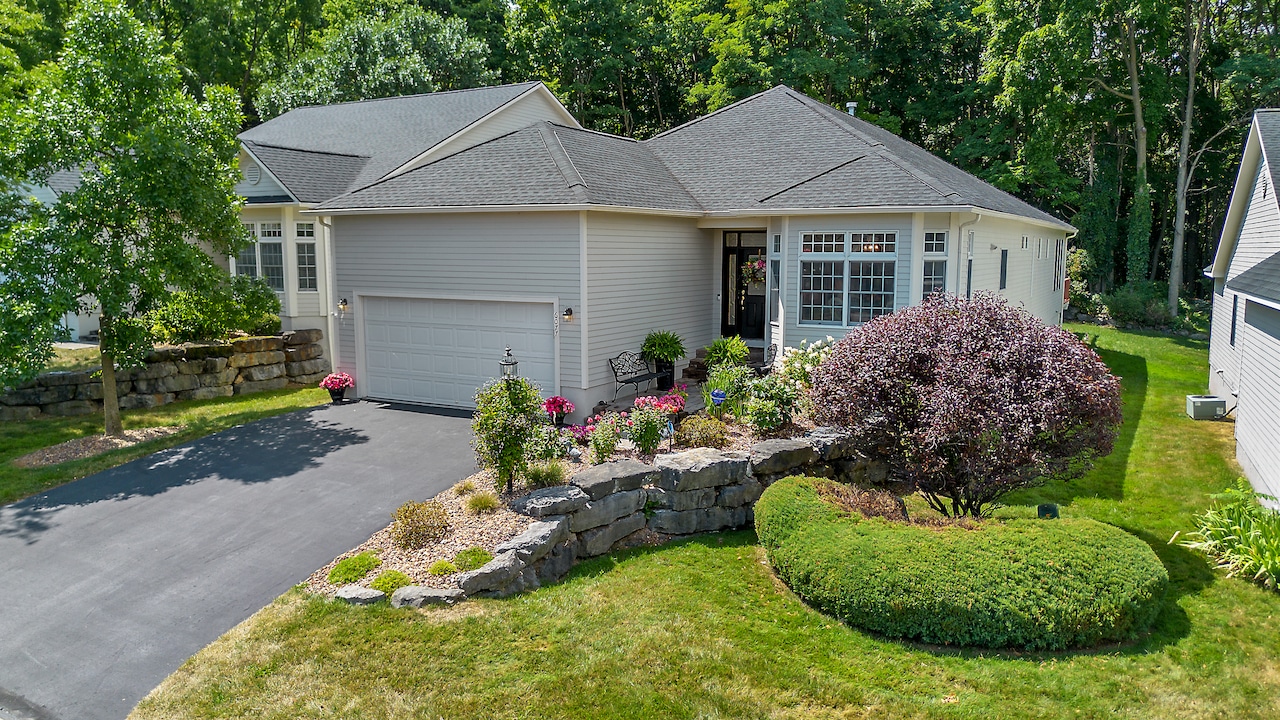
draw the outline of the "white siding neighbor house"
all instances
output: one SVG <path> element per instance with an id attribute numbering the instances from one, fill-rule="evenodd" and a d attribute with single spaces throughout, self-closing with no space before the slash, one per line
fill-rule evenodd
<path id="1" fill-rule="evenodd" d="M 1280 498 L 1280 206 L 1275 193 L 1280 174 L 1280 109 L 1258 110 L 1251 125 L 1214 263 L 1205 272 L 1215 281 L 1210 342 L 1209 392 L 1226 397 L 1235 405 L 1237 458 L 1257 492 Z"/>

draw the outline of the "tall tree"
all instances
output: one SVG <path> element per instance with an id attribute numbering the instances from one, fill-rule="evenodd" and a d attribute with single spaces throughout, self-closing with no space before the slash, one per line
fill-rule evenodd
<path id="1" fill-rule="evenodd" d="M 164 46 L 155 32 L 143 26 L 119 0 L 84 0 L 70 22 L 58 72 L 42 75 L 27 99 L 0 104 L 0 177 L 8 179 L 0 205 L 0 304 L 17 312 L 0 314 L 0 381 L 8 382 L 36 373 L 50 354 L 50 343 L 65 312 L 95 308 L 101 313 L 100 341 L 105 432 L 122 432 L 114 370 L 139 364 L 152 343 L 141 317 L 177 289 L 206 289 L 226 277 L 212 256 L 229 256 L 248 240 L 239 222 L 235 135 L 241 123 L 238 98 L 230 88 L 208 87 L 199 102 L 184 88 L 175 60 L 158 51 Z M 42 184 L 57 170 L 80 173 L 79 186 L 48 205 L 35 200 L 22 188 Z"/>

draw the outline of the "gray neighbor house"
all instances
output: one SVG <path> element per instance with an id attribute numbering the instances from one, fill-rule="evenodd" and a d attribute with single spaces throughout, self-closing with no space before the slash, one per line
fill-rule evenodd
<path id="1" fill-rule="evenodd" d="M 583 129 L 541 82 L 519 84 L 296 109 L 241 134 L 243 220 L 258 242 L 229 263 L 233 272 L 264 276 L 281 296 L 285 329 L 325 328 L 335 366 L 355 376 L 358 397 L 468 409 L 477 386 L 498 374 L 504 347 L 511 346 L 521 374 L 576 403 L 579 416 L 615 391 L 608 359 L 638 348 L 650 330 L 674 330 L 692 350 L 721 336 L 739 335 L 756 347 L 787 346 L 835 335 L 934 293 L 996 292 L 1048 323 L 1061 322 L 1066 246 L 1074 228 L 882 129 L 781 85 L 642 142 Z M 763 282 L 744 276 L 743 264 L 764 262 Z"/>
<path id="2" fill-rule="evenodd" d="M 1237 459 L 1257 492 L 1280 498 L 1280 203 L 1276 195 L 1280 174 L 1280 109 L 1257 110 L 1250 128 L 1214 262 L 1204 273 L 1214 281 L 1210 355 L 1209 392 L 1228 398 L 1228 407 L 1235 406 Z"/>

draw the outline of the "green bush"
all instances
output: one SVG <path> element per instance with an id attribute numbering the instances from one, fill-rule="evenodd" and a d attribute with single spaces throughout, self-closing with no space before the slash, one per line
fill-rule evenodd
<path id="1" fill-rule="evenodd" d="M 395 570 L 388 570 L 379 574 L 370 584 L 371 588 L 385 593 L 390 597 L 396 590 L 413 584 L 412 579 L 402 572 Z"/>
<path id="2" fill-rule="evenodd" d="M 487 514 L 495 512 L 501 507 L 501 503 L 497 495 L 492 492 L 481 492 L 469 496 L 465 502 L 467 511 L 473 514 Z"/>
<path id="3" fill-rule="evenodd" d="M 642 345 L 640 354 L 642 358 L 648 361 L 674 363 L 684 358 L 687 353 L 681 337 L 673 332 L 665 331 L 654 331 L 647 335 Z"/>
<path id="4" fill-rule="evenodd" d="M 525 453 L 528 462 L 548 461 L 566 457 L 572 447 L 573 440 L 566 431 L 549 424 L 536 426 L 526 446 Z"/>
<path id="5" fill-rule="evenodd" d="M 459 569 L 455 564 L 447 560 L 442 559 L 434 562 L 429 566 L 428 571 L 432 576 L 443 576 L 458 573 Z"/>
<path id="6" fill-rule="evenodd" d="M 1118 322 L 1140 324 L 1154 326 L 1166 326 L 1172 319 L 1167 307 L 1167 284 L 1144 281 L 1139 281 L 1117 288 L 1111 293 L 1101 296 L 1101 301 L 1111 319 Z"/>
<path id="7" fill-rule="evenodd" d="M 468 571 L 478 569 L 494 559 L 494 555 L 482 547 L 472 547 L 460 551 L 455 557 L 453 561 L 457 568 L 463 571 Z"/>
<path id="8" fill-rule="evenodd" d="M 615 415 L 611 413 L 598 420 L 591 430 L 588 436 L 589 459 L 592 464 L 601 464 L 609 460 L 616 451 L 620 440 L 620 432 L 618 426 L 620 419 Z"/>
<path id="9" fill-rule="evenodd" d="M 722 421 L 714 417 L 703 414 L 698 414 L 685 419 L 678 428 L 675 439 L 677 444 L 687 447 L 694 448 L 698 447 L 723 448 L 728 444 L 727 429 Z"/>
<path id="10" fill-rule="evenodd" d="M 744 340 L 738 336 L 721 337 L 706 347 L 705 365 L 710 368 L 722 365 L 745 365 L 749 355 L 749 350 Z"/>
<path id="11" fill-rule="evenodd" d="M 799 386 L 782 375 L 774 373 L 751 384 L 751 397 L 745 409 L 748 422 L 759 432 L 771 432 L 791 422 L 798 409 L 801 396 Z"/>
<path id="12" fill-rule="evenodd" d="M 1236 487 L 1214 497 L 1215 503 L 1210 510 L 1196 518 L 1197 527 L 1182 544 L 1204 552 L 1218 561 L 1218 566 L 1228 570 L 1229 575 L 1243 577 L 1259 583 L 1270 590 L 1280 590 L 1280 512 L 1261 506 L 1259 497 L 1246 480 L 1240 479 Z"/>
<path id="13" fill-rule="evenodd" d="M 854 626 L 886 636 L 950 645 L 1056 650 L 1129 640 L 1146 631 L 1160 611 L 1169 574 L 1146 543 L 1115 527 L 1087 519 L 1032 520 L 989 520 L 977 525 L 924 526 L 845 512 L 820 496 L 817 487 L 831 481 L 793 477 L 772 484 L 754 507 L 757 536 L 777 574 L 812 605 Z"/>
<path id="14" fill-rule="evenodd" d="M 171 294 L 167 301 L 147 314 L 145 319 L 153 335 L 162 342 L 173 343 L 210 341 L 223 338 L 235 330 L 254 335 L 274 335 L 280 332 L 280 302 L 278 297 L 264 281 L 246 276 L 229 277 L 226 284 L 199 291 L 178 291 Z"/>
<path id="15" fill-rule="evenodd" d="M 474 447 L 478 463 L 483 467 L 497 471 L 499 485 L 505 484 L 510 492 L 516 476 L 523 471 L 527 463 L 526 448 L 545 421 L 540 392 L 537 386 L 525 378 L 516 378 L 511 380 L 496 380 L 488 383 L 478 390 L 475 399 L 476 407 L 472 423 Z"/>
<path id="16" fill-rule="evenodd" d="M 720 407 L 720 411 L 727 412 L 736 417 L 744 416 L 744 405 L 750 396 L 752 386 L 758 377 L 755 371 L 746 366 L 725 364 L 712 367 L 701 388 L 706 408 L 711 411 L 716 411 L 711 395 L 713 390 L 721 390 L 725 392 L 726 398 Z"/>
<path id="17" fill-rule="evenodd" d="M 662 434 L 668 422 L 667 415 L 653 407 L 636 407 L 631 412 L 627 420 L 628 428 L 628 435 L 639 451 L 644 454 L 654 454 L 662 441 Z"/>
<path id="18" fill-rule="evenodd" d="M 436 499 L 423 502 L 408 502 L 401 506 L 392 514 L 393 522 L 390 531 L 393 542 L 402 549 L 419 549 L 446 536 L 450 529 L 450 525 L 447 511 L 441 502 Z"/>
<path id="19" fill-rule="evenodd" d="M 526 486 L 530 488 L 539 488 L 550 487 L 564 484 L 566 477 L 566 469 L 563 463 L 558 460 L 548 460 L 530 464 L 526 470 L 524 477 Z"/>
<path id="20" fill-rule="evenodd" d="M 363 552 L 341 560 L 332 568 L 328 575 L 328 582 L 335 585 L 345 585 L 357 582 L 365 577 L 370 572 L 381 565 L 381 560 L 369 552 Z"/>
<path id="21" fill-rule="evenodd" d="M 767 433 L 775 431 L 784 426 L 789 421 L 789 417 L 776 401 L 752 397 L 745 405 L 745 419 L 758 433 Z"/>

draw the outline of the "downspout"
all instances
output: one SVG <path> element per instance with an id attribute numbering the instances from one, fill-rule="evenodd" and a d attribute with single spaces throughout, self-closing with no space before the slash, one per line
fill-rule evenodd
<path id="1" fill-rule="evenodd" d="M 966 299 L 971 298 L 971 290 L 973 273 L 974 245 L 972 238 L 966 237 L 965 230 L 971 226 L 976 225 L 983 217 L 981 213 L 974 211 L 975 217 L 973 220 L 961 224 L 958 229 L 961 241 L 966 243 L 967 253 L 966 290 L 965 295 Z"/>
<path id="2" fill-rule="evenodd" d="M 333 227 L 331 221 L 331 216 L 320 216 L 318 220 L 323 229 L 326 275 L 325 304 L 327 323 L 327 335 L 332 372 L 337 372 L 339 368 L 338 343 L 336 335 L 336 325 L 337 311 L 334 304 L 336 278 L 334 265 L 333 238 Z"/>

